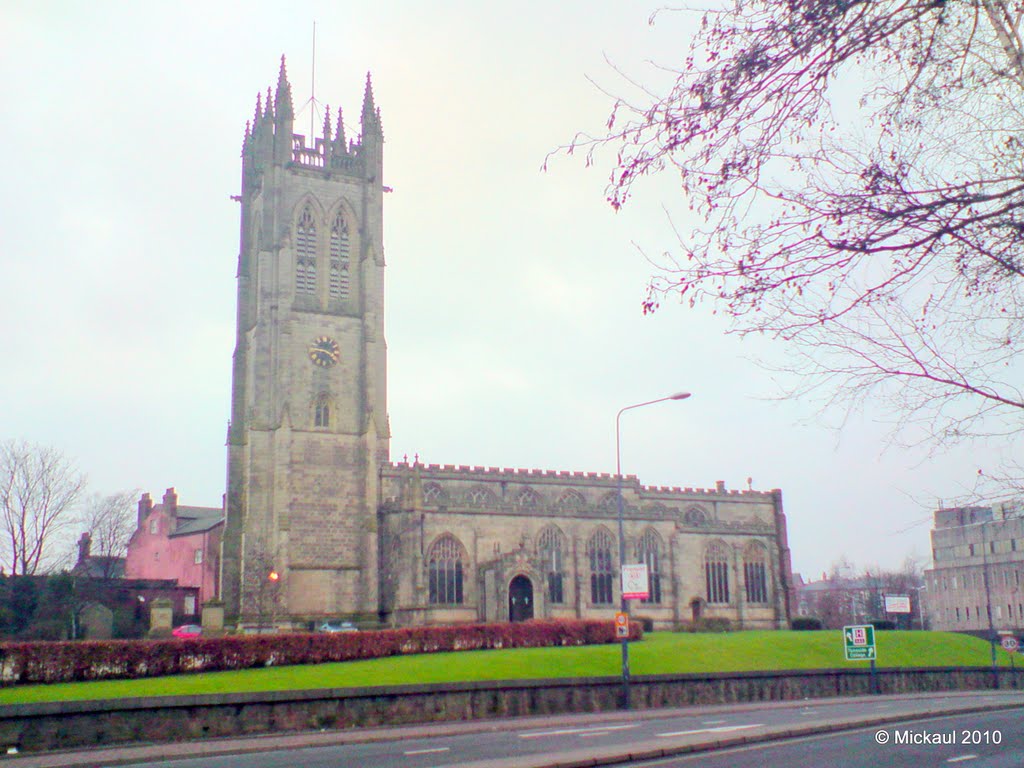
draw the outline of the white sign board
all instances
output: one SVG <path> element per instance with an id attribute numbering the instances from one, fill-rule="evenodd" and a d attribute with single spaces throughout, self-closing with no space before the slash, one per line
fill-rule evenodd
<path id="1" fill-rule="evenodd" d="M 648 599 L 649 595 L 648 569 L 646 564 L 631 564 L 622 566 L 621 577 L 621 590 L 623 599 Z"/>
<path id="2" fill-rule="evenodd" d="M 906 595 L 884 595 L 884 609 L 886 613 L 902 613 L 907 614 L 911 613 L 910 597 Z"/>

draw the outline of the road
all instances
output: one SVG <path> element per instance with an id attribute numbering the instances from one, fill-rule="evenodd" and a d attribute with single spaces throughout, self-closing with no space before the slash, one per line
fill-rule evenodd
<path id="1" fill-rule="evenodd" d="M 557 768 L 611 763 L 703 750 L 697 761 L 682 758 L 637 764 L 656 766 L 711 765 L 793 766 L 804 765 L 903 765 L 892 760 L 905 757 L 917 768 L 940 764 L 919 754 L 937 755 L 936 745 L 897 744 L 897 721 L 985 708 L 1016 707 L 977 715 L 961 714 L 941 725 L 928 724 L 901 726 L 900 734 L 920 729 L 949 732 L 953 723 L 976 723 L 969 728 L 1000 734 L 1001 743 L 975 744 L 953 755 L 958 745 L 939 745 L 953 756 L 978 754 L 962 762 L 980 761 L 982 754 L 1001 754 L 1024 743 L 1024 692 L 985 692 L 843 698 L 567 716 L 521 718 L 487 722 L 443 723 L 405 728 L 351 730 L 101 750 L 8 758 L 4 761 L 15 768 L 42 768 L 121 765 L 142 768 L 435 768 L 446 765 L 467 768 Z M 872 729 L 771 744 L 760 748 L 709 754 L 708 749 L 851 728 L 870 724 Z M 892 734 L 889 745 L 871 744 L 875 732 L 885 728 Z M 834 755 L 822 762 L 823 753 Z M 792 749 L 792 753 L 770 751 Z"/>
<path id="2" fill-rule="evenodd" d="M 959 715 L 899 725 L 895 724 L 823 736 L 810 737 L 687 756 L 623 764 L 635 768 L 761 768 L 776 766 L 791 768 L 818 768 L 823 765 L 841 768 L 929 768 L 933 766 L 963 766 L 967 768 L 1018 768 L 1024 764 L 1024 709 L 1013 710 Z"/>

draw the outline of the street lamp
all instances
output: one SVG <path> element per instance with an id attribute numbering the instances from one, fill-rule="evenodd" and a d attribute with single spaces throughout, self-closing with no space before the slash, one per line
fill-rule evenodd
<path id="1" fill-rule="evenodd" d="M 620 425 L 621 416 L 626 411 L 666 401 L 684 400 L 692 396 L 690 392 L 679 392 L 669 396 L 628 406 L 621 409 L 616 416 L 616 462 L 619 554 L 620 586 L 620 595 L 622 584 L 622 567 L 625 563 L 626 548 L 625 544 L 623 514 L 623 480 L 621 468 Z M 622 708 L 630 710 L 630 689 L 628 620 L 629 612 L 629 604 L 627 598 L 621 596 L 620 611 L 627 616 L 627 633 L 621 640 L 622 670 Z"/>

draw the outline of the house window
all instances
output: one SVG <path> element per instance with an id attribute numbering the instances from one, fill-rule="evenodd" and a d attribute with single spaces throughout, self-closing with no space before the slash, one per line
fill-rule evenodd
<path id="1" fill-rule="evenodd" d="M 464 603 L 463 578 L 463 550 L 461 545 L 453 536 L 444 535 L 432 546 L 428 559 L 429 603 L 434 604 L 460 604 Z"/>
<path id="2" fill-rule="evenodd" d="M 551 604 L 564 604 L 564 537 L 558 529 L 552 526 L 543 530 L 538 540 L 540 557 L 547 582 L 548 600 Z"/>
<path id="3" fill-rule="evenodd" d="M 149 532 L 154 535 L 159 533 L 159 525 L 158 521 L 155 517 L 150 519 Z"/>
<path id="4" fill-rule="evenodd" d="M 296 294 L 305 295 L 313 295 L 316 291 L 317 274 L 316 259 L 316 229 L 311 208 L 307 205 L 303 210 L 296 227 L 295 249 L 296 259 Z"/>
<path id="5" fill-rule="evenodd" d="M 591 538 L 588 544 L 588 551 L 591 575 L 591 604 L 612 604 L 613 597 L 612 538 L 606 529 L 600 529 Z"/>
<path id="6" fill-rule="evenodd" d="M 203 548 L 196 548 L 194 552 L 194 564 L 203 564 Z"/>
<path id="7" fill-rule="evenodd" d="M 726 546 L 718 541 L 709 545 L 705 553 L 705 569 L 707 602 L 723 604 L 730 602 L 728 570 L 728 556 Z"/>
<path id="8" fill-rule="evenodd" d="M 652 529 L 647 529 L 642 536 L 638 544 L 637 553 L 638 561 L 647 565 L 649 580 L 649 597 L 641 602 L 645 604 L 660 604 L 662 600 L 660 564 L 661 541 L 656 531 Z"/>
<path id="9" fill-rule="evenodd" d="M 766 562 L 767 558 L 767 551 L 763 544 L 753 541 L 746 549 L 744 556 L 744 573 L 747 603 L 767 603 L 768 599 Z"/>

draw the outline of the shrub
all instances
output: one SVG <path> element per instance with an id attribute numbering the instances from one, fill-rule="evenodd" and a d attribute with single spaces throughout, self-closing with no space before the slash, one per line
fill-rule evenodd
<path id="1" fill-rule="evenodd" d="M 799 616 L 792 619 L 791 624 L 791 629 L 797 631 L 814 631 L 823 629 L 823 623 L 821 619 L 815 617 L 805 616 Z"/>
<path id="2" fill-rule="evenodd" d="M 83 641 L 43 643 L 0 643 L 0 682 L 5 685 L 69 682 L 125 678 L 132 679 L 195 672 L 208 672 L 285 665 L 312 664 L 384 657 L 403 654 L 505 648 L 576 646 L 617 642 L 612 620 L 536 620 L 522 623 L 480 624 L 436 627 L 418 627 L 347 633 L 285 633 L 273 635 L 239 635 L 220 638 L 204 637 L 186 639 Z M 643 632 L 639 623 L 631 622 L 630 637 L 634 640 L 642 639 Z"/>
<path id="3" fill-rule="evenodd" d="M 871 620 L 869 623 L 877 630 L 896 630 L 896 622 L 889 620 Z"/>
<path id="4" fill-rule="evenodd" d="M 730 619 L 723 617 L 702 617 L 692 622 L 686 627 L 686 631 L 691 632 L 717 633 L 728 632 L 732 629 Z"/>

